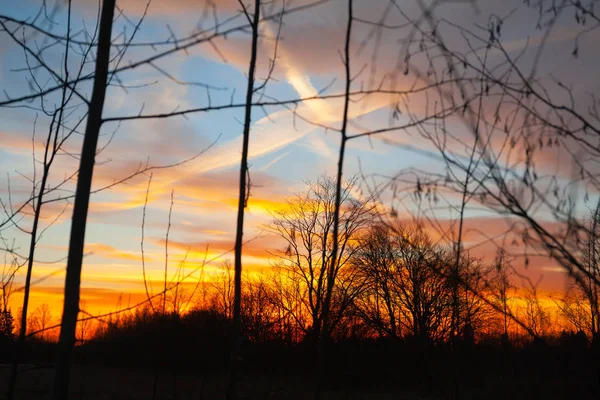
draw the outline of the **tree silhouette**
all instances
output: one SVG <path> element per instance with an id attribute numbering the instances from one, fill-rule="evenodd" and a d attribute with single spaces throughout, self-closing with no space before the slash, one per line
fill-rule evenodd
<path id="1" fill-rule="evenodd" d="M 242 328 L 241 313 L 242 291 L 242 255 L 244 220 L 244 211 L 249 200 L 250 190 L 248 163 L 248 158 L 252 105 L 253 96 L 255 92 L 255 76 L 257 57 L 257 46 L 258 42 L 261 0 L 255 0 L 252 20 L 244 4 L 240 1 L 244 13 L 251 25 L 252 31 L 252 43 L 248 74 L 248 81 L 246 95 L 245 115 L 244 120 L 239 183 L 238 211 L 237 215 L 234 266 L 235 271 L 234 278 L 233 329 L 230 366 L 230 375 L 227 396 L 228 400 L 234 400 L 238 397 L 236 392 L 239 352 Z"/>
<path id="2" fill-rule="evenodd" d="M 282 279 L 277 290 L 282 292 L 279 306 L 292 316 L 299 328 L 314 345 L 318 345 L 319 341 L 324 333 L 325 323 L 330 324 L 328 331 L 333 332 L 343 313 L 350 305 L 353 299 L 353 291 L 344 290 L 355 277 L 349 267 L 350 260 L 357 250 L 355 240 L 360 232 L 367 227 L 373 212 L 373 205 L 353 197 L 355 185 L 353 180 L 344 184 L 339 218 L 341 229 L 338 234 L 339 256 L 333 259 L 333 238 L 334 214 L 336 206 L 336 185 L 334 179 L 326 176 L 319 178 L 315 184 L 309 184 L 307 191 L 289 200 L 287 210 L 273 212 L 273 222 L 264 228 L 269 232 L 273 233 L 284 241 L 286 247 L 276 252 L 275 265 L 280 271 Z M 331 297 L 331 318 L 325 321 L 326 296 Z"/>
<path id="3" fill-rule="evenodd" d="M 115 5 L 115 0 L 103 0 L 99 28 L 98 47 L 96 61 L 94 82 L 81 155 L 73 213 L 66 273 L 64 304 L 58 350 L 58 354 L 53 394 L 55 400 L 67 398 L 68 394 L 71 371 L 73 349 L 75 342 L 76 327 L 79 310 L 80 289 L 85 233 L 95 158 L 99 133 L 102 123 L 102 114 L 106 92 L 106 85 L 108 78 L 113 17 Z"/>

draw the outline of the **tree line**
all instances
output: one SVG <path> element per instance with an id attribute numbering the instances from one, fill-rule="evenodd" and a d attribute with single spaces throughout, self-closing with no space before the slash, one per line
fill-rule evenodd
<path id="1" fill-rule="evenodd" d="M 307 184 L 306 190 L 289 199 L 285 208 L 272 213 L 272 221 L 262 228 L 278 247 L 264 249 L 269 253 L 270 267 L 245 273 L 242 289 L 241 325 L 245 340 L 257 343 L 280 342 L 292 346 L 302 342 L 316 344 L 323 333 L 323 307 L 328 287 L 332 287 L 328 330 L 332 339 L 373 339 L 406 340 L 420 348 L 453 343 L 470 345 L 483 340 L 505 345 L 558 337 L 561 332 L 578 333 L 590 340 L 598 338 L 595 328 L 597 301 L 593 294 L 573 280 L 569 291 L 553 299 L 553 305 L 548 305 L 532 283 L 524 278 L 519 282 L 520 274 L 511 264 L 511 257 L 500 249 L 493 260 L 484 260 L 462 253 L 457 280 L 453 270 L 455 255 L 452 248 L 434 239 L 421 225 L 390 217 L 373 196 L 359 196 L 357 178 L 344 183 L 340 216 L 339 257 L 331 268 L 333 209 L 335 202 L 335 180 L 325 175 L 315 182 Z M 217 268 L 217 272 L 192 290 L 175 285 L 153 301 L 163 307 L 150 307 L 151 302 L 129 313 L 129 318 L 153 318 L 166 315 L 183 317 L 188 312 L 209 311 L 230 321 L 234 314 L 234 269 L 227 259 Z M 125 323 L 115 312 L 114 319 L 99 320 L 93 330 L 90 320 L 78 322 L 78 340 L 82 342 L 102 337 Z M 29 330 L 42 340 L 56 337 L 47 333 L 46 328 L 54 325 L 47 305 L 41 305 L 29 317 Z M 458 303 L 458 322 L 453 326 L 453 309 Z M 335 271 L 330 285 L 327 270 Z M 3 329 L 7 336 L 12 335 L 13 327 Z M 13 323 L 7 319 L 4 325 L 9 326 Z"/>

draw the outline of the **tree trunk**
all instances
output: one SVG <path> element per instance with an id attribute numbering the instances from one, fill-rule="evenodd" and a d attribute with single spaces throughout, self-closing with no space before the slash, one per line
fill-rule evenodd
<path id="1" fill-rule="evenodd" d="M 324 384 L 324 374 L 327 369 L 325 364 L 327 363 L 327 348 L 330 334 L 329 327 L 330 322 L 329 317 L 331 299 L 335 281 L 339 254 L 339 219 L 341 203 L 341 195 L 343 175 L 343 167 L 346 143 L 348 139 L 347 134 L 348 112 L 349 108 L 351 83 L 352 79 L 350 73 L 350 46 L 353 16 L 353 0 L 348 0 L 348 20 L 345 41 L 345 92 L 342 125 L 341 130 L 341 139 L 338 162 L 335 203 L 333 227 L 333 243 L 330 263 L 327 267 L 327 284 L 324 302 L 322 312 L 322 332 L 318 339 L 317 355 L 318 367 L 317 385 L 314 396 L 315 400 L 320 400 Z"/>
<path id="2" fill-rule="evenodd" d="M 251 56 L 248 73 L 248 81 L 246 97 L 245 114 L 242 151 L 239 184 L 239 193 L 235 248 L 234 273 L 234 301 L 232 342 L 227 393 L 227 400 L 235 400 L 237 396 L 236 385 L 237 387 L 237 374 L 241 341 L 241 303 L 242 289 L 241 285 L 242 267 L 242 247 L 244 219 L 244 211 L 247 204 L 247 194 L 248 154 L 252 104 L 252 99 L 254 91 L 254 78 L 256 66 L 258 34 L 258 29 L 260 9 L 260 0 L 255 0 L 254 14 L 252 24 L 252 39 Z"/>
<path id="3" fill-rule="evenodd" d="M 64 301 L 60 335 L 57 351 L 57 360 L 53 392 L 53 400 L 65 400 L 68 396 L 72 362 L 72 356 L 75 339 L 76 326 L 79 309 L 80 287 L 86 225 L 97 143 L 102 123 L 102 114 L 107 84 L 110 55 L 111 37 L 115 0 L 104 0 L 101 13 L 97 54 L 93 87 L 81 156 L 73 213 L 66 273 Z"/>

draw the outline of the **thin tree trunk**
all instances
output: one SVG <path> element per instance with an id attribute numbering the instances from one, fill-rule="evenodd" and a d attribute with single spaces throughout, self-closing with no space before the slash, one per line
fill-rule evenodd
<path id="1" fill-rule="evenodd" d="M 48 168 L 45 166 L 40 189 L 37 201 L 37 206 L 35 209 L 31 235 L 30 245 L 24 290 L 23 306 L 21 312 L 21 319 L 18 339 L 15 347 L 11 369 L 7 394 L 7 399 L 12 400 L 15 392 L 18 373 L 18 366 L 26 337 L 27 321 L 27 316 L 32 273 L 39 222 L 39 219 L 43 202 L 43 195 L 48 175 Z M 48 140 L 47 146 L 50 144 Z"/>
<path id="2" fill-rule="evenodd" d="M 353 15 L 353 0 L 348 0 L 348 19 L 345 43 L 345 58 L 344 62 L 345 66 L 346 79 L 343 115 L 341 131 L 341 140 L 339 153 L 334 211 L 333 232 L 333 246 L 327 273 L 327 285 L 322 313 L 322 332 L 318 339 L 317 355 L 318 361 L 317 372 L 318 370 L 317 384 L 315 395 L 315 399 L 320 399 L 324 381 L 324 376 L 326 369 L 327 356 L 326 352 L 330 333 L 329 330 L 329 316 L 330 306 L 336 271 L 336 265 L 338 261 L 339 239 L 339 219 L 341 204 L 341 196 L 343 176 L 343 167 L 346 143 L 348 139 L 347 134 L 347 128 L 349 104 L 349 96 L 352 78 L 350 74 L 350 46 Z"/>
<path id="3" fill-rule="evenodd" d="M 106 90 L 110 57 L 111 35 L 115 4 L 115 0 L 104 0 L 101 13 L 98 46 L 93 87 L 80 162 L 79 172 L 74 205 L 66 273 L 64 301 L 60 335 L 57 351 L 57 360 L 53 392 L 53 400 L 62 400 L 68 397 L 70 379 L 77 318 L 79 310 L 80 287 L 86 225 L 97 143 L 102 123 L 102 114 Z"/>
<path id="4" fill-rule="evenodd" d="M 598 219 L 600 215 L 600 201 L 599 199 L 594 213 L 590 238 L 591 252 L 590 260 L 589 264 L 590 276 L 588 279 L 589 283 L 589 294 L 591 314 L 591 321 L 592 333 L 591 331 L 592 340 L 594 340 L 597 335 L 600 328 L 600 314 L 598 308 L 598 286 L 593 278 L 593 277 L 597 277 L 598 271 L 596 258 L 597 232 Z"/>
<path id="5" fill-rule="evenodd" d="M 229 379 L 227 391 L 227 400 L 235 400 L 237 397 L 237 381 L 238 363 L 241 340 L 241 302 L 242 288 L 241 284 L 242 272 L 242 247 L 244 219 L 244 213 L 247 202 L 247 190 L 248 156 L 252 103 L 252 99 L 254 91 L 254 79 L 256 67 L 258 34 L 258 30 L 260 9 L 260 0 L 255 0 L 254 13 L 252 24 L 252 40 L 251 55 L 248 73 L 248 81 L 246 97 L 245 114 L 239 184 L 238 212 L 237 217 L 234 269 L 234 293 L 233 326 L 230 363 L 229 370 Z"/>
<path id="6" fill-rule="evenodd" d="M 37 201 L 34 200 L 34 213 L 27 264 L 26 276 L 23 294 L 23 302 L 18 340 L 14 350 L 13 360 L 9 380 L 7 395 L 7 400 L 12 400 L 14 396 L 16 388 L 16 382 L 18 374 L 18 366 L 25 342 L 27 329 L 27 316 L 28 312 L 32 273 L 38 234 L 39 222 L 43 205 L 44 192 L 49 175 L 51 166 L 57 153 L 57 147 L 50 150 L 54 130 L 55 144 L 62 122 L 64 110 L 68 101 L 67 96 L 68 85 L 66 83 L 63 88 L 60 109 L 55 112 L 51 123 L 49 129 L 45 147 L 43 175 L 40 184 Z M 70 40 L 71 14 L 71 0 L 68 4 L 67 32 L 65 48 L 64 65 L 65 81 L 69 78 L 68 64 Z M 3 306 L 6 307 L 6 301 Z"/>

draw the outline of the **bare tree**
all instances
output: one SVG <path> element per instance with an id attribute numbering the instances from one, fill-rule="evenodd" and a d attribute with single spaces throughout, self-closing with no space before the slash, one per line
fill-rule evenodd
<path id="1" fill-rule="evenodd" d="M 498 305 L 502 311 L 503 329 L 504 340 L 508 340 L 510 316 L 512 314 L 510 300 L 512 296 L 511 292 L 514 292 L 514 284 L 511 279 L 512 273 L 512 268 L 506 251 L 502 248 L 500 248 L 497 253 L 494 261 L 492 274 L 488 279 L 492 280 L 488 284 L 492 298 Z"/>
<path id="2" fill-rule="evenodd" d="M 453 102 L 466 99 L 463 116 L 458 115 L 468 129 L 469 135 L 451 130 L 443 121 L 431 127 L 422 126 L 421 133 L 435 149 L 444 166 L 438 173 L 419 171 L 422 187 L 443 186 L 493 213 L 511 216 L 512 226 L 511 238 L 523 244 L 532 255 L 549 254 L 575 279 L 588 286 L 587 280 L 597 280 L 585 266 L 580 257 L 590 230 L 582 221 L 578 204 L 584 203 L 587 195 L 577 196 L 576 185 L 588 192 L 597 186 L 596 175 L 589 161 L 596 157 L 598 148 L 593 139 L 598 133 L 598 111 L 595 105 L 588 109 L 586 100 L 576 96 L 566 83 L 554 76 L 540 76 L 540 60 L 548 39 L 559 20 L 566 13 L 576 10 L 578 24 L 583 24 L 580 14 L 595 19 L 596 13 L 590 4 L 540 1 L 535 5 L 539 17 L 538 25 L 543 31 L 541 45 L 534 49 L 526 47 L 515 55 L 508 50 L 502 39 L 502 30 L 511 19 L 490 15 L 488 25 L 472 31 L 446 20 L 432 21 L 431 29 L 415 28 L 423 40 L 434 47 L 438 52 L 427 52 L 429 57 L 442 57 L 443 63 L 432 63 L 431 77 L 441 83 L 449 76 L 462 78 L 450 87 L 440 88 L 440 99 Z M 457 32 L 463 36 L 466 50 L 448 46 L 443 37 Z M 561 167 L 552 173 L 546 171 L 548 157 L 557 157 L 562 160 Z M 573 57 L 577 58 L 579 37 L 597 29 L 594 24 L 589 31 L 582 27 L 576 37 Z M 500 57 L 487 57 L 492 51 Z M 596 97 L 591 95 L 591 103 L 596 104 Z M 528 65 L 523 59 L 533 60 Z M 557 174 L 566 179 L 556 179 Z"/>
<path id="3" fill-rule="evenodd" d="M 252 42 L 248 73 L 248 81 L 246 93 L 246 101 L 243 131 L 239 184 L 238 208 L 236 230 L 234 267 L 235 271 L 234 279 L 235 283 L 234 288 L 233 330 L 230 363 L 230 373 L 227 394 L 227 400 L 235 400 L 237 396 L 237 377 L 242 325 L 241 316 L 242 286 L 242 254 L 244 219 L 244 211 L 247 206 L 250 193 L 248 159 L 252 104 L 253 96 L 255 92 L 255 77 L 257 57 L 257 49 L 259 34 L 259 27 L 261 0 L 254 0 L 254 13 L 252 19 L 244 4 L 240 1 L 244 14 L 251 23 L 252 35 Z"/>
<path id="4" fill-rule="evenodd" d="M 233 267 L 228 259 L 220 264 L 220 270 L 218 273 L 209 283 L 210 290 L 208 302 L 208 306 L 212 309 L 230 319 L 233 319 L 234 307 L 234 274 Z"/>
<path id="5" fill-rule="evenodd" d="M 78 321 L 78 329 L 77 329 L 79 337 L 77 340 L 81 345 L 85 344 L 92 334 L 94 329 L 93 320 L 87 320 L 83 319 Z M 86 308 L 85 302 L 81 301 L 81 308 L 84 309 Z"/>
<path id="6" fill-rule="evenodd" d="M 44 303 L 36 308 L 30 315 L 28 318 L 31 331 L 34 332 L 39 332 L 39 338 L 44 342 L 47 338 L 47 330 L 52 324 L 52 314 L 50 308 L 48 304 Z"/>
<path id="7" fill-rule="evenodd" d="M 271 340 L 280 340 L 286 338 L 282 334 L 281 324 L 277 302 L 274 300 L 276 295 L 275 290 L 271 285 L 271 279 L 264 271 L 250 276 L 245 277 L 245 287 L 243 303 L 243 320 L 244 332 L 249 341 L 256 343 L 266 343 Z"/>
<path id="8" fill-rule="evenodd" d="M 94 82 L 87 120 L 83 146 L 81 153 L 80 165 L 75 198 L 66 273 L 64 302 L 55 379 L 53 393 L 53 398 L 57 400 L 67 398 L 71 372 L 72 357 L 79 306 L 81 271 L 83 256 L 85 232 L 93 172 L 98 138 L 102 121 L 102 115 L 109 67 L 112 27 L 115 4 L 115 0 L 103 0 L 99 29 L 98 50 L 97 51 Z"/>
<path id="9" fill-rule="evenodd" d="M 4 336 L 12 339 L 14 332 L 14 317 L 10 306 L 10 302 L 14 292 L 14 280 L 20 266 L 18 260 L 12 251 L 5 251 L 2 269 L 2 274 L 0 277 L 1 293 L 0 316 L 0 330 Z M 6 248 L 12 249 L 0 232 L 0 240 Z"/>
<path id="10" fill-rule="evenodd" d="M 282 293 L 279 306 L 291 314 L 300 329 L 316 345 L 324 332 L 324 323 L 329 323 L 328 331 L 332 333 L 343 312 L 351 305 L 354 291 L 344 290 L 355 276 L 348 267 L 351 258 L 358 248 L 354 242 L 360 232 L 367 227 L 374 210 L 374 205 L 363 199 L 354 198 L 355 181 L 346 182 L 343 187 L 339 219 L 340 229 L 338 233 L 338 257 L 333 259 L 333 238 L 334 214 L 336 207 L 336 183 L 332 178 L 323 177 L 313 184 L 309 184 L 307 191 L 299 194 L 288 201 L 288 209 L 273 213 L 274 220 L 265 229 L 283 239 L 286 247 L 276 252 L 274 262 L 281 272 L 282 278 L 278 288 Z M 331 317 L 327 322 L 324 318 L 327 294 L 330 289 Z"/>
<path id="11" fill-rule="evenodd" d="M 584 250 L 582 263 L 584 268 L 587 273 L 584 279 L 575 282 L 585 297 L 589 311 L 589 332 L 593 338 L 597 337 L 600 332 L 600 299 L 599 295 L 600 277 L 600 268 L 598 262 L 600 255 L 597 248 L 599 239 L 598 234 L 600 231 L 600 200 L 596 206 L 595 210 L 591 213 L 591 220 L 588 222 L 587 245 Z"/>
<path id="12" fill-rule="evenodd" d="M 356 273 L 363 278 L 359 283 L 362 287 L 362 292 L 357 298 L 355 302 L 356 311 L 365 322 L 376 331 L 379 336 L 395 339 L 401 337 L 402 333 L 400 318 L 402 318 L 395 285 L 394 275 L 399 263 L 398 256 L 390 231 L 386 225 L 379 224 L 372 227 L 358 239 L 360 244 L 359 249 L 351 261 L 352 268 L 356 269 Z"/>
<path id="13" fill-rule="evenodd" d="M 397 311 L 395 318 L 402 330 L 415 339 L 417 344 L 424 347 L 448 338 L 450 325 L 452 291 L 448 272 L 442 273 L 448 269 L 448 253 L 441 247 L 437 246 L 418 228 L 407 227 L 396 224 L 393 229 L 385 228 L 386 237 L 379 237 L 379 241 L 384 243 L 384 251 L 390 251 L 386 265 L 371 264 L 365 272 L 379 281 L 387 308 L 392 309 L 391 305 L 394 304 Z M 370 246 L 362 249 L 370 259 L 374 256 L 371 252 L 381 250 Z M 364 259 L 360 265 L 366 264 Z"/>
<path id="14" fill-rule="evenodd" d="M 590 308 L 589 299 L 581 289 L 578 284 L 571 283 L 568 287 L 566 291 L 557 298 L 553 298 L 553 300 L 560 313 L 566 321 L 568 330 L 579 331 L 585 332 L 593 335 L 592 313 Z"/>
<path id="15" fill-rule="evenodd" d="M 542 304 L 539 294 L 539 286 L 543 278 L 542 274 L 535 282 L 525 275 L 514 272 L 522 281 L 522 294 L 521 299 L 523 304 L 520 308 L 523 322 L 527 327 L 534 340 L 544 340 L 544 337 L 549 333 L 550 323 L 550 314 L 548 308 Z"/>

